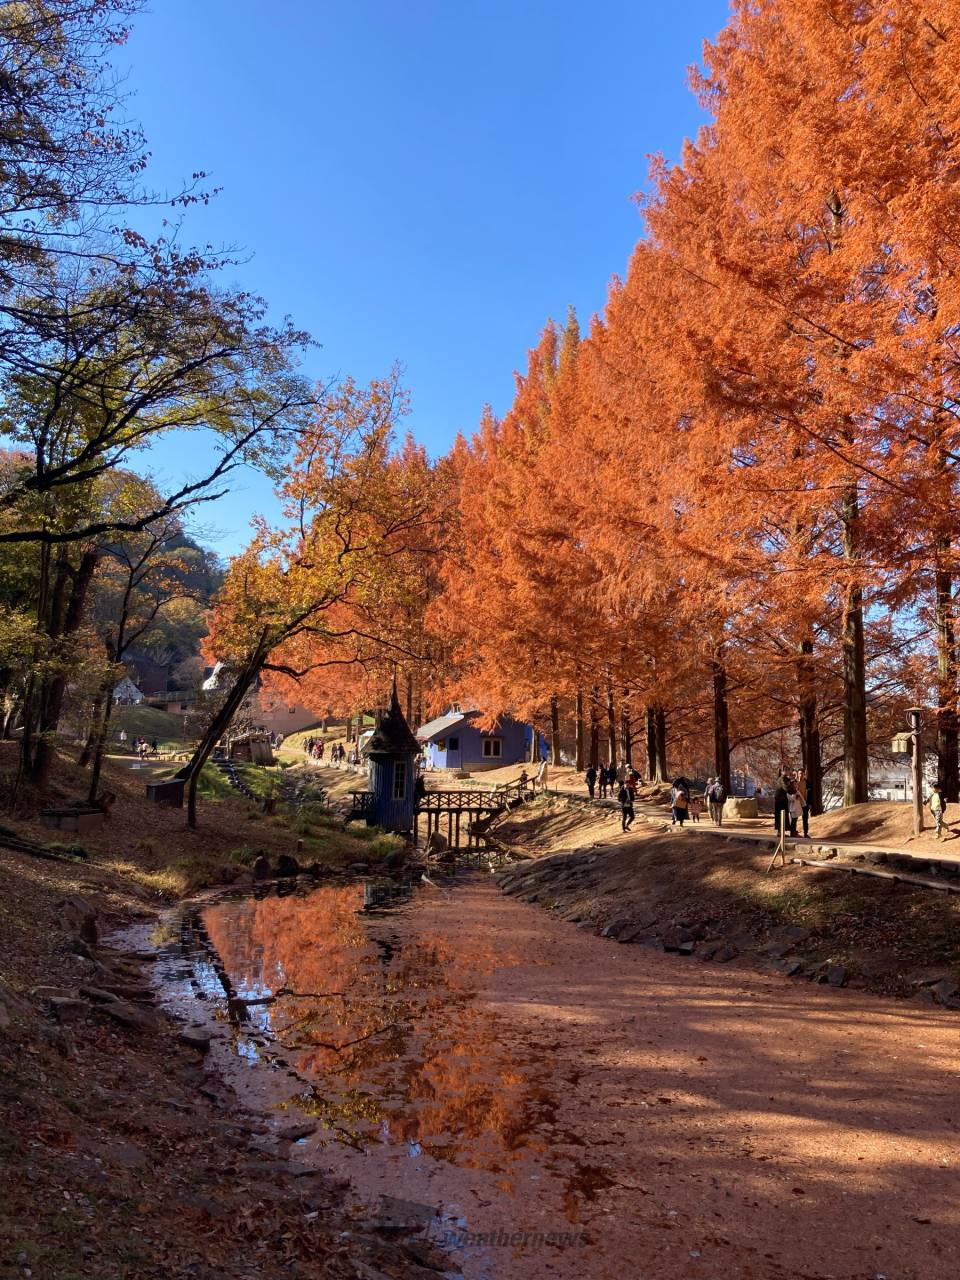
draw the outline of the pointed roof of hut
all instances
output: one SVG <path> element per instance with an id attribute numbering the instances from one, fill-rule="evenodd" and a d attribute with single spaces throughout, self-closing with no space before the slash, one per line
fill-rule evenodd
<path id="1" fill-rule="evenodd" d="M 409 727 L 400 706 L 396 684 L 394 680 L 389 708 L 380 721 L 366 749 L 367 756 L 414 754 L 419 754 L 420 746 Z"/>

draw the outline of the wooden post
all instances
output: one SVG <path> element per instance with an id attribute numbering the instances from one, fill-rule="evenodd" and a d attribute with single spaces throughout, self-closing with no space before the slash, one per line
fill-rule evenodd
<path id="1" fill-rule="evenodd" d="M 767 870 L 768 875 L 776 863 L 778 856 L 780 857 L 782 866 L 786 866 L 785 849 L 787 814 L 786 810 L 780 810 L 778 833 L 778 841 L 773 856 Z"/>

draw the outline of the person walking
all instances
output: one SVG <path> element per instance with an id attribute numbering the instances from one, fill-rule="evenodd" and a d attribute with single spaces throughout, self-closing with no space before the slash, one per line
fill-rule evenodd
<path id="1" fill-rule="evenodd" d="M 625 763 L 621 762 L 616 771 L 616 780 L 618 785 L 622 785 L 626 780 L 628 769 L 627 765 Z"/>
<path id="2" fill-rule="evenodd" d="M 776 781 L 774 795 L 774 823 L 775 831 L 779 834 L 781 830 L 781 821 L 783 831 L 789 828 L 789 802 L 788 785 L 789 781 L 784 768 L 781 772 Z"/>
<path id="3" fill-rule="evenodd" d="M 632 793 L 625 781 L 620 783 L 617 798 L 621 808 L 621 819 L 622 831 L 627 832 L 635 819 L 635 813 Z"/>
<path id="4" fill-rule="evenodd" d="M 694 795 L 690 797 L 689 812 L 691 821 L 695 823 L 699 823 L 701 814 L 703 810 L 703 805 L 702 798 L 698 795 Z"/>
<path id="5" fill-rule="evenodd" d="M 725 799 L 725 792 L 719 777 L 711 777 L 708 781 L 704 794 L 704 798 L 707 804 L 711 819 L 716 826 L 722 826 L 723 806 Z"/>
<path id="6" fill-rule="evenodd" d="M 607 767 L 601 763 L 598 772 L 598 794 L 599 798 L 603 799 L 607 798 L 608 785 L 609 777 Z"/>
<path id="7" fill-rule="evenodd" d="M 929 801 L 929 806 L 935 823 L 936 837 L 939 841 L 942 837 L 942 829 L 945 815 L 946 803 L 941 785 L 937 783 L 933 786 Z"/>
<path id="8" fill-rule="evenodd" d="M 794 791 L 788 793 L 788 807 L 789 827 L 790 835 L 795 838 L 797 835 L 797 823 L 802 819 L 803 813 L 803 803 L 799 793 L 794 786 Z"/>
<path id="9" fill-rule="evenodd" d="M 673 804 L 672 808 L 673 816 L 673 825 L 679 825 L 682 830 L 686 818 L 688 814 L 689 802 L 689 798 L 687 793 L 681 785 L 674 788 Z"/>
<path id="10" fill-rule="evenodd" d="M 631 803 L 635 803 L 638 784 L 638 778 L 635 772 L 631 769 L 627 774 L 624 783 L 630 793 Z"/>
<path id="11" fill-rule="evenodd" d="M 592 800 L 594 796 L 597 779 L 597 770 L 591 763 L 586 770 L 585 775 L 585 779 L 588 790 L 589 798 Z"/>
<path id="12" fill-rule="evenodd" d="M 808 795 L 808 789 L 805 771 L 801 770 L 798 774 L 795 785 L 796 791 L 801 800 L 801 813 L 803 837 L 808 839 L 809 833 L 809 823 L 810 807 Z"/>

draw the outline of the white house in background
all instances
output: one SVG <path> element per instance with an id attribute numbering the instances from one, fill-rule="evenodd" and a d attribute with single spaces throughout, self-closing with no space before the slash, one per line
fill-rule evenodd
<path id="1" fill-rule="evenodd" d="M 138 705 L 144 703 L 144 697 L 140 690 L 128 676 L 124 676 L 115 687 L 113 693 L 113 697 L 115 705 Z"/>
<path id="2" fill-rule="evenodd" d="M 913 797 L 912 764 L 909 756 L 895 756 L 890 762 L 871 762 L 869 773 L 869 800 L 886 801 L 912 801 Z M 928 750 L 924 754 L 923 780 L 924 784 L 924 797 L 928 797 L 937 778 L 937 753 Z"/>
<path id="3" fill-rule="evenodd" d="M 275 695 L 265 693 L 259 685 L 249 693 L 242 704 L 242 711 L 257 728 L 269 733 L 281 733 L 285 736 L 318 725 L 322 717 L 315 712 L 299 704 L 288 705 Z M 209 693 L 218 691 L 229 679 L 230 673 L 222 662 L 217 662 L 202 684 L 202 689 Z"/>

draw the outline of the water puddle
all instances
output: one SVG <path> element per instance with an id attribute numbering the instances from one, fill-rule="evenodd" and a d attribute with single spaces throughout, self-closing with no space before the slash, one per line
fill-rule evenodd
<path id="1" fill-rule="evenodd" d="M 467 1276 L 504 1278 L 536 1248 L 541 1261 L 552 1261 L 572 1244 L 586 1243 L 581 1210 L 605 1185 L 603 1171 L 558 1155 L 557 1128 L 557 1101 L 549 1056 L 535 1040 L 511 1034 L 501 1014 L 479 995 L 491 973 L 518 960 L 478 930 L 461 930 L 423 907 L 432 900 L 475 891 L 469 879 L 444 886 L 369 882 L 262 892 L 213 900 L 167 918 L 152 934 L 161 958 L 152 969 L 164 1003 L 180 1020 L 213 1036 L 207 1067 L 228 1080 L 246 1106 L 262 1111 L 272 1120 L 265 1150 L 348 1177 L 365 1205 L 379 1203 L 380 1218 L 428 1235 L 450 1249 Z M 548 1179 L 556 1184 L 551 1206 L 537 1204 L 538 1189 Z M 125 939 L 143 947 L 146 937 Z"/>

